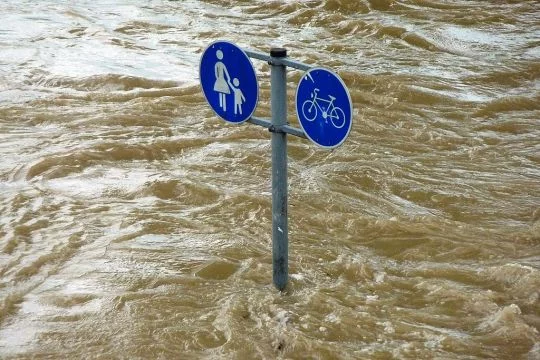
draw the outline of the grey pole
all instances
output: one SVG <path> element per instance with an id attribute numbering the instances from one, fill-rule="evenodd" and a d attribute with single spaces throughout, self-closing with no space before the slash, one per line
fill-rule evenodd
<path id="1" fill-rule="evenodd" d="M 286 49 L 280 48 L 272 48 L 270 51 L 271 60 L 269 62 L 271 66 L 271 125 L 270 130 L 272 133 L 271 141 L 272 149 L 272 232 L 273 274 L 273 280 L 274 284 L 280 291 L 284 289 L 287 283 L 288 277 L 288 203 L 287 166 L 287 134 L 279 128 L 287 124 L 286 68 L 277 58 L 284 58 L 288 55 Z"/>

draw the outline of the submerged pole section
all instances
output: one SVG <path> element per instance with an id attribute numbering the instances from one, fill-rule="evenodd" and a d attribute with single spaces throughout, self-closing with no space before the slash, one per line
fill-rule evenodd
<path id="1" fill-rule="evenodd" d="M 279 128 L 287 124 L 286 68 L 278 59 L 287 57 L 287 50 L 283 48 L 273 48 L 270 50 L 271 82 L 271 126 L 269 130 L 272 132 L 271 142 L 272 152 L 272 239 L 273 269 L 273 280 L 275 287 L 281 291 L 285 288 L 288 280 L 288 197 L 287 170 L 287 134 Z"/>

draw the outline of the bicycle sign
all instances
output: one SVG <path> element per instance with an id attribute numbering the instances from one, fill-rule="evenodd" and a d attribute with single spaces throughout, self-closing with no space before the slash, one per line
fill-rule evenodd
<path id="1" fill-rule="evenodd" d="M 326 148 L 334 148 L 342 144 L 347 137 L 352 127 L 352 102 L 348 91 L 344 83 L 338 75 L 324 68 L 313 68 L 305 73 L 298 85 L 296 95 L 296 111 L 299 122 L 304 132 L 309 139 L 319 146 Z"/>
<path id="2" fill-rule="evenodd" d="M 335 97 L 329 94 L 329 100 L 323 99 L 317 96 L 319 89 L 315 88 L 312 94 L 312 99 L 304 102 L 302 106 L 302 113 L 307 121 L 314 121 L 320 111 L 322 115 L 323 119 L 329 118 L 334 127 L 338 128 L 342 128 L 345 124 L 345 115 L 342 109 L 338 107 L 334 106 Z M 327 103 L 325 107 L 320 105 Z"/>

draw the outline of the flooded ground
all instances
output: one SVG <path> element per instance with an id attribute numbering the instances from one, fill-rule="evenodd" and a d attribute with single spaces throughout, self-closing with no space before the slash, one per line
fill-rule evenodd
<path id="1" fill-rule="evenodd" d="M 534 1 L 353 0 L 281 1 L 80 1 L 74 2 L 6 0 L 0 4 L 0 268 L 0 357 L 4 359 L 118 358 L 249 359 L 299 358 L 322 359 L 536 359 L 540 358 L 540 95 L 540 5 Z M 248 49 L 268 52 L 271 46 L 286 46 L 292 59 L 335 70 L 348 86 L 355 111 L 353 129 L 344 145 L 332 151 L 320 149 L 305 139 L 289 138 L 289 176 L 290 282 L 283 294 L 272 287 L 271 238 L 270 137 L 266 130 L 251 124 L 232 126 L 217 118 L 205 101 L 198 80 L 199 58 L 209 43 L 224 38 Z M 261 88 L 256 116 L 269 115 L 269 66 L 254 59 Z M 297 127 L 293 95 L 302 72 L 289 72 L 289 122 Z"/>

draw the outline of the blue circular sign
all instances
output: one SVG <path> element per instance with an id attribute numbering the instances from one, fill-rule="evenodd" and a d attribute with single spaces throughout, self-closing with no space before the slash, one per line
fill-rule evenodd
<path id="1" fill-rule="evenodd" d="M 324 68 L 313 68 L 306 72 L 302 77 L 298 85 L 296 93 L 296 111 L 299 122 L 304 132 L 309 139 L 319 146 L 326 148 L 334 148 L 342 144 L 349 134 L 352 126 L 352 116 L 353 110 L 350 95 L 342 79 L 336 74 Z"/>
<path id="2" fill-rule="evenodd" d="M 201 57 L 199 71 L 201 86 L 207 101 L 216 114 L 226 121 L 233 123 L 241 123 L 249 119 L 254 112 L 258 101 L 258 83 L 254 68 L 249 58 L 243 50 L 234 44 L 226 41 L 216 41 L 208 46 Z"/>

